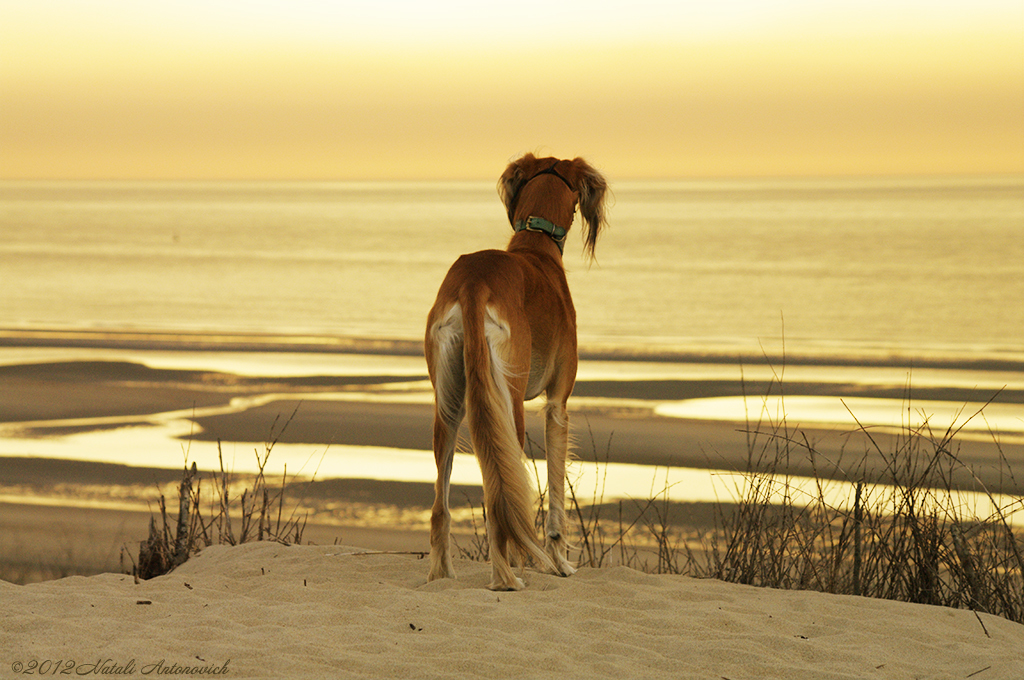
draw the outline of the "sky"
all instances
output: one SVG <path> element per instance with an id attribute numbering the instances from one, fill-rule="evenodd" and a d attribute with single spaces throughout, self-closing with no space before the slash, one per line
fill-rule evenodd
<path id="1" fill-rule="evenodd" d="M 613 179 L 667 178 L 1024 173 L 1024 3 L 1019 0 L 736 0 L 676 1 L 524 0 L 505 4 L 474 0 L 173 0 L 0 0 L 0 179 L 495 179 L 510 159 L 525 152 L 586 157 Z"/>

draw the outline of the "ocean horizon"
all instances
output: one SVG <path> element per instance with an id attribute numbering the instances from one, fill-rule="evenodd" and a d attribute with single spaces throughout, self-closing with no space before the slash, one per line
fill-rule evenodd
<path id="1" fill-rule="evenodd" d="M 593 357 L 683 360 L 768 356 L 800 360 L 1020 361 L 1024 354 L 1024 177 L 817 180 L 752 180 L 612 183 L 615 196 L 594 264 L 583 260 L 575 232 L 569 234 L 565 262 L 578 313 L 581 350 Z M 286 347 L 304 336 L 323 349 L 344 345 L 404 352 L 421 340 L 426 314 L 447 268 L 461 253 L 505 246 L 511 233 L 492 182 L 25 182 L 0 181 L 1 329 L 24 338 L 40 330 L 96 337 L 106 334 L 277 336 Z"/>

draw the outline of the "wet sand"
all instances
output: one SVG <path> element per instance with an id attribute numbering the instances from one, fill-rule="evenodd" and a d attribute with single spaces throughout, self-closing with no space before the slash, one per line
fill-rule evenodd
<path id="1" fill-rule="evenodd" d="M 134 363 L 94 361 L 0 366 L 0 422 L 27 429 L 32 436 L 56 435 L 108 426 L 88 419 L 116 418 L 118 427 L 149 415 L 177 411 L 203 428 L 190 436 L 195 440 L 264 443 L 277 436 L 282 443 L 376 446 L 429 451 L 432 414 L 426 376 L 342 376 L 252 377 L 212 371 L 155 369 Z M 581 460 L 745 471 L 751 449 L 759 457 L 787 437 L 794 438 L 793 453 L 778 471 L 793 474 L 870 480 L 883 475 L 896 436 L 882 431 L 860 432 L 854 423 L 841 427 L 802 426 L 790 422 L 788 432 L 763 424 L 659 417 L 652 412 L 658 402 L 703 397 L 748 395 L 756 408 L 758 396 L 778 387 L 765 382 L 728 380 L 586 380 L 578 382 L 569 410 L 576 454 Z M 1018 480 L 1009 479 L 1002 461 L 1024 461 L 1024 445 L 960 438 L 952 452 L 993 491 L 1020 492 L 1024 489 L 1024 475 Z M 898 398 L 901 387 L 826 383 L 785 383 L 786 396 L 817 395 Z M 957 388 L 914 388 L 915 400 L 986 401 L 992 392 Z M 202 409 L 262 395 L 274 395 L 271 401 L 212 415 L 201 415 Z M 530 412 L 526 421 L 530 440 L 543 443 L 543 422 L 539 415 Z M 1024 390 L 1006 389 L 997 395 L 996 403 L 1024 404 Z M 811 443 L 819 455 L 811 461 L 803 443 Z M 323 397 L 349 393 L 350 398 Z"/>
<path id="2" fill-rule="evenodd" d="M 156 413 L 198 411 L 192 420 L 203 429 L 191 437 L 198 441 L 266 442 L 272 427 L 294 415 L 280 436 L 281 443 L 340 444 L 422 450 L 429 456 L 432 411 L 424 375 L 382 375 L 255 377 L 205 370 L 155 369 L 133 362 L 77 361 L 0 366 L 0 426 L 20 428 L 19 435 L 46 436 L 111 426 L 95 419 L 114 418 L 120 427 L 136 418 L 140 424 Z M 165 487 L 180 478 L 177 470 L 7 457 L 0 459 L 0 559 L 10 570 L 61 575 L 64 565 L 74 563 L 89 573 L 116 568 L 122 546 L 144 539 L 150 515 L 145 509 L 74 509 L 37 504 L 39 499 L 71 487 L 136 486 Z M 718 380 L 582 380 L 574 393 L 581 400 L 570 408 L 576 455 L 583 460 L 744 471 L 748 466 L 750 429 L 746 424 L 659 417 L 647 405 L 663 400 L 764 393 L 769 384 Z M 880 476 L 887 463 L 874 447 L 892 451 L 892 434 L 851 432 L 852 428 L 800 428 L 800 432 L 775 432 L 763 426 L 752 450 L 773 457 L 774 445 L 789 435 L 797 442 L 779 472 L 840 478 Z M 1024 475 L 1008 476 L 1005 463 L 1024 460 L 1024 445 L 961 440 L 952 452 L 993 491 L 1024 494 Z M 330 494 L 340 502 L 375 502 L 401 507 L 428 508 L 432 494 L 431 484 L 373 482 L 368 480 L 325 480 L 318 493 Z M 426 531 L 310 525 L 308 540 L 322 544 L 339 540 L 373 549 L 427 550 Z M 787 382 L 786 394 L 839 394 L 851 396 L 898 397 L 898 388 Z M 988 399 L 973 389 L 915 389 L 915 399 L 969 400 Z M 201 416 L 201 409 L 228 405 L 233 399 L 277 395 L 252 407 Z M 527 417 L 530 440 L 543 442 L 543 420 L 533 412 Z M 1009 389 L 998 396 L 1003 403 L 1024 403 L 1022 391 Z M 480 490 L 468 488 L 452 495 L 476 503 Z M 812 461 L 801 447 L 801 442 L 812 442 L 818 456 Z M 349 392 L 351 399 L 319 398 Z"/>

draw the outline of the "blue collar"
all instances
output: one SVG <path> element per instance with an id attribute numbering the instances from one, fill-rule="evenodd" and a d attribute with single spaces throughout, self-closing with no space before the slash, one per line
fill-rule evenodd
<path id="1" fill-rule="evenodd" d="M 561 254 L 563 251 L 565 238 L 567 234 L 567 230 L 554 224 L 548 220 L 538 217 L 532 216 L 524 220 L 520 220 L 515 223 L 514 230 L 517 233 L 521 231 L 529 231 L 540 232 L 546 234 L 554 241 L 558 248 Z"/>

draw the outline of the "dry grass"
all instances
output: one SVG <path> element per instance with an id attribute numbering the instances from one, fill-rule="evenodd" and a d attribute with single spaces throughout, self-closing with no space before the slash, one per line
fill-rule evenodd
<path id="1" fill-rule="evenodd" d="M 219 440 L 218 451 L 220 470 L 212 478 L 213 494 L 204 494 L 201 480 L 195 464 L 185 468 L 178 494 L 178 514 L 173 520 L 169 517 L 165 498 L 161 495 L 159 502 L 159 515 L 151 518 L 149 536 L 140 546 L 137 560 L 133 560 L 128 552 L 122 551 L 122 562 L 131 561 L 131 568 L 125 570 L 139 579 L 147 579 L 167 573 L 205 547 L 215 544 L 235 545 L 253 541 L 271 540 L 286 544 L 300 544 L 307 519 L 305 514 L 299 515 L 297 505 L 285 511 L 285 493 L 288 481 L 286 468 L 280 481 L 272 486 L 264 472 L 272 450 L 294 416 L 294 411 L 277 431 L 278 419 L 274 421 L 263 452 L 255 451 L 258 471 L 250 486 L 245 488 L 238 498 L 231 498 L 230 491 L 233 485 L 230 473 L 225 470 Z M 213 498 L 203 504 L 204 495 Z"/>
<path id="2" fill-rule="evenodd" d="M 691 574 L 753 585 L 857 595 L 978 610 L 1024 623 L 1024 561 L 1021 557 L 1023 538 L 1007 518 L 1024 507 L 1024 498 L 998 501 L 960 460 L 955 438 L 970 418 L 936 433 L 926 421 L 919 427 L 905 425 L 890 450 L 883 450 L 864 426 L 851 415 L 885 465 L 879 477 L 885 484 L 865 484 L 865 457 L 849 479 L 854 497 L 841 505 L 830 499 L 830 481 L 815 475 L 815 494 L 794 487 L 783 472 L 792 455 L 805 457 L 814 464 L 819 455 L 804 433 L 790 431 L 784 417 L 749 428 L 747 484 L 734 514 L 722 515 L 715 532 L 703 539 L 703 560 L 688 565 Z M 988 499 L 994 509 L 988 517 L 977 517 L 964 502 L 967 491 Z M 967 490 L 952 480 L 966 478 L 974 481 Z M 1003 471 L 1012 479 L 1012 470 L 1002 456 Z"/>

